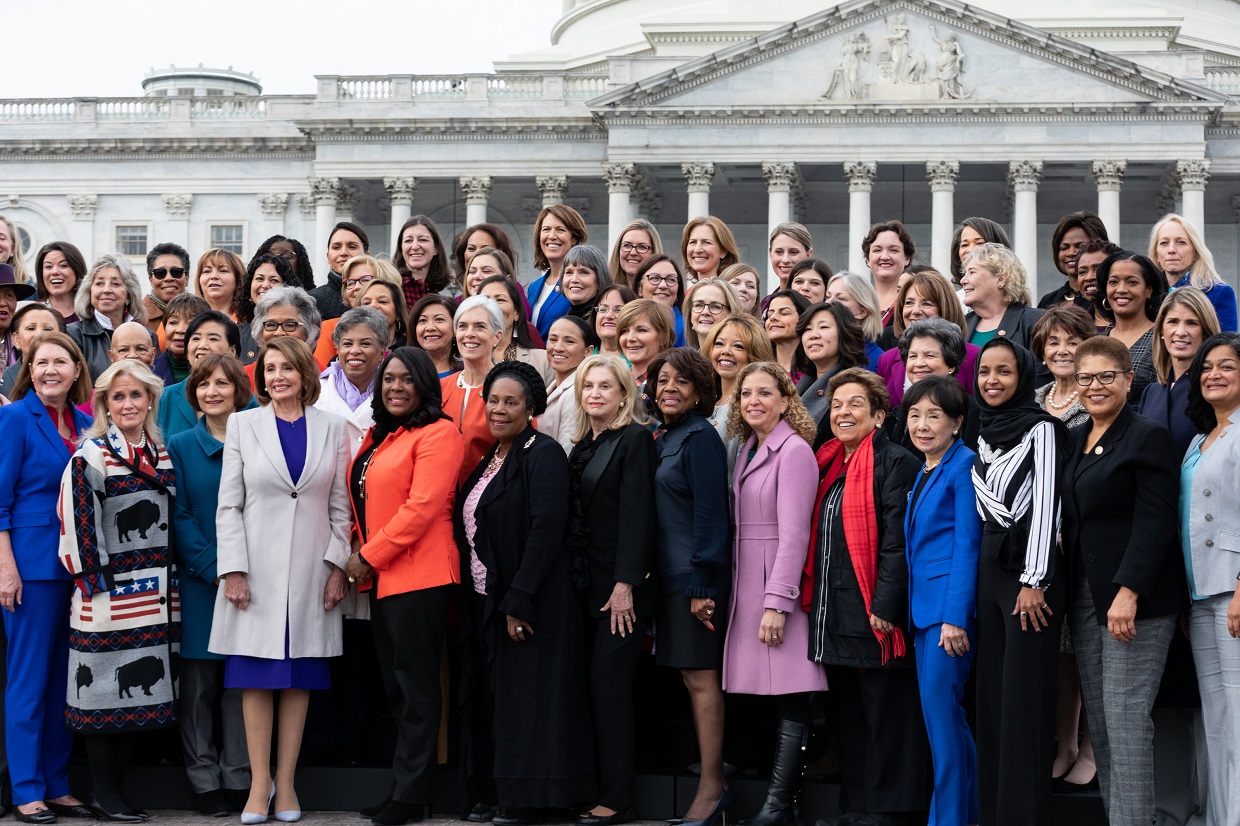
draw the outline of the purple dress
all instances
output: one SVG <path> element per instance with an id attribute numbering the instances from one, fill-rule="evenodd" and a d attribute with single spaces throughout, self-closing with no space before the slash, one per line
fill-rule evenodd
<path id="1" fill-rule="evenodd" d="M 288 626 L 286 622 L 283 660 L 278 660 L 230 654 L 225 660 L 225 688 L 324 690 L 330 687 L 328 658 L 290 658 L 289 652 Z M 291 480 L 296 484 L 304 468 L 306 453 L 307 426 L 304 416 L 293 423 L 276 418 L 280 442 Z"/>

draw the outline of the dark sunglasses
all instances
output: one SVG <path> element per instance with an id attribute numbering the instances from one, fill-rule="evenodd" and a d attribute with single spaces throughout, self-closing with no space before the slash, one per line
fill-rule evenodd
<path id="1" fill-rule="evenodd" d="M 175 267 L 171 268 L 156 268 L 151 271 L 151 275 L 156 279 L 161 280 L 170 276 L 175 279 L 180 279 L 186 276 L 187 270 L 180 267 Z"/>

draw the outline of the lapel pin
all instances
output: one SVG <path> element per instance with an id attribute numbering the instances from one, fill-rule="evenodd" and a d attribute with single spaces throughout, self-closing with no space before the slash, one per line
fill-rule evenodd
<path id="1" fill-rule="evenodd" d="M 1095 455 L 1101 455 L 1103 452 L 1103 447 L 1099 445 L 1099 446 L 1095 447 L 1094 451 Z"/>

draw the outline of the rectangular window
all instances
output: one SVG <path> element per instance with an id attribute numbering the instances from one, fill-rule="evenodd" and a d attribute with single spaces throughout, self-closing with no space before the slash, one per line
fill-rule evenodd
<path id="1" fill-rule="evenodd" d="M 220 248 L 238 255 L 244 257 L 244 227 L 240 225 L 211 225 L 211 247 Z"/>
<path id="2" fill-rule="evenodd" d="M 117 225 L 116 230 L 116 248 L 122 255 L 134 257 L 144 257 L 148 251 L 148 244 L 149 228 L 145 225 Z"/>

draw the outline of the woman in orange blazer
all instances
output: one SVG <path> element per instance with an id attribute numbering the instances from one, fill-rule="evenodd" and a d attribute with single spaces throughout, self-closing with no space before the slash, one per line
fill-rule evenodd
<path id="1" fill-rule="evenodd" d="M 449 604 L 460 575 L 452 518 L 457 476 L 443 469 L 460 467 L 464 450 L 462 435 L 443 411 L 440 385 L 434 365 L 424 350 L 401 346 L 388 355 L 379 367 L 378 385 L 372 399 L 375 424 L 367 432 L 348 472 L 355 521 L 354 550 L 345 568 L 352 582 L 373 580 L 372 626 L 387 698 L 397 725 L 393 792 L 389 800 L 371 812 L 375 825 L 394 826 L 421 819 L 430 800 L 441 708 L 439 665 Z"/>
<path id="2" fill-rule="evenodd" d="M 462 484 L 474 470 L 483 456 L 496 443 L 487 425 L 482 388 L 483 382 L 494 364 L 494 349 L 502 338 L 504 323 L 502 311 L 493 299 L 483 296 L 471 296 L 461 303 L 454 316 L 454 334 L 456 346 L 462 362 L 462 370 L 440 380 L 444 411 L 453 421 L 463 436 L 465 447 L 457 481 Z"/>

